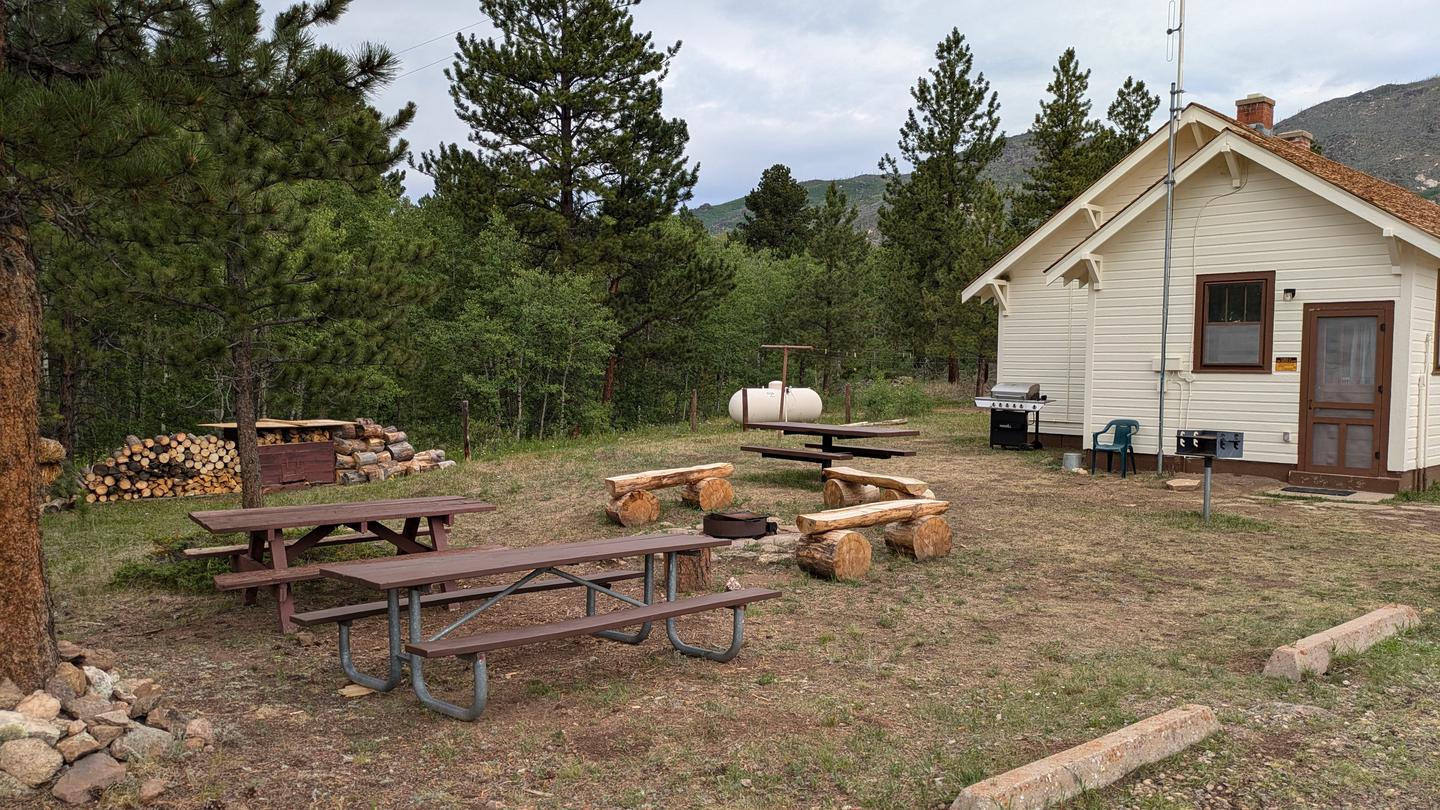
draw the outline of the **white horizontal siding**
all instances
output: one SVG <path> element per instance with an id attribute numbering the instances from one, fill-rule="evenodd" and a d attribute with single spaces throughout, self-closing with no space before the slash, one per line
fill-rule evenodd
<path id="1" fill-rule="evenodd" d="M 1241 160 L 1246 171 L 1242 189 L 1234 189 L 1223 160 L 1216 160 L 1178 188 L 1176 202 L 1168 353 L 1187 372 L 1191 367 L 1195 278 L 1199 274 L 1262 271 L 1276 272 L 1273 356 L 1300 356 L 1305 303 L 1398 300 L 1403 276 L 1392 274 L 1387 246 L 1373 226 L 1272 173 Z M 1095 297 L 1094 350 L 1089 430 L 1096 430 L 1113 418 L 1135 418 L 1143 423 L 1137 443 L 1144 452 L 1156 451 L 1159 376 L 1151 366 L 1160 353 L 1159 342 L 1163 251 L 1163 206 L 1156 206 L 1103 244 L 1104 272 L 1102 289 L 1091 292 Z M 1247 460 L 1293 464 L 1297 462 L 1300 392 L 1298 371 L 1267 374 L 1179 374 L 1167 389 L 1166 447 L 1173 448 L 1174 429 L 1205 428 L 1245 431 Z M 1404 445 L 1404 430 L 1392 431 L 1390 465 L 1396 469 Z M 1405 378 L 1411 353 L 1399 351 L 1392 381 Z M 1393 397 L 1392 425 L 1404 425 L 1404 397 Z M 1283 301 L 1282 290 L 1297 289 L 1295 301 Z"/>
<path id="2" fill-rule="evenodd" d="M 1046 286 L 1039 267 L 1013 270 L 1009 288 L 1009 311 L 1000 317 L 997 365 L 997 380 L 1007 382 L 1035 382 L 1040 384 L 1042 393 L 1055 402 L 1041 413 L 1042 428 L 1045 432 L 1078 435 L 1083 421 L 1084 369 L 1087 311 L 1086 293 L 1082 290 L 1054 285 Z"/>

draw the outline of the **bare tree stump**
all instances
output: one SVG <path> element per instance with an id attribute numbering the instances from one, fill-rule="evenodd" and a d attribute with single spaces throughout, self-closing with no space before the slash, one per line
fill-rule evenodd
<path id="1" fill-rule="evenodd" d="M 889 524 L 885 527 L 884 534 L 886 543 L 893 551 L 910 556 L 919 561 L 941 557 L 949 554 L 952 548 L 952 531 L 944 517 L 933 515 Z"/>
<path id="2" fill-rule="evenodd" d="M 630 527 L 644 525 L 658 520 L 660 509 L 659 501 L 650 491 L 636 490 L 625 494 L 608 502 L 606 506 L 606 512 L 610 519 L 623 526 Z"/>
<path id="3" fill-rule="evenodd" d="M 725 478 L 706 478 L 684 485 L 680 496 L 685 502 L 693 504 L 705 511 L 711 511 L 729 506 L 734 501 L 734 492 L 732 484 Z"/>
<path id="4" fill-rule="evenodd" d="M 850 579 L 862 577 L 871 567 L 872 553 L 869 541 L 859 532 L 841 529 L 804 537 L 796 552 L 796 561 L 800 568 L 814 575 L 831 579 Z"/>
<path id="5" fill-rule="evenodd" d="M 711 549 L 705 548 L 694 554 L 676 554 L 677 589 L 681 592 L 709 591 L 712 585 L 712 558 Z M 668 577 L 668 568 L 664 575 Z"/>

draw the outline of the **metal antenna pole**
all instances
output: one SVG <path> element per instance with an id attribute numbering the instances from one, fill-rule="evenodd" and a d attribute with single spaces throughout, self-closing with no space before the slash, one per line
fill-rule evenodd
<path id="1" fill-rule="evenodd" d="M 1183 93 L 1184 26 L 1185 0 L 1179 0 L 1178 19 L 1174 28 L 1167 29 L 1167 35 L 1178 34 L 1176 81 L 1171 85 L 1169 114 L 1163 273 L 1159 376 L 1159 399 L 1157 435 L 1157 474 L 1164 474 L 1165 402 L 1167 382 L 1168 321 L 1172 260 L 1176 137 Z"/>

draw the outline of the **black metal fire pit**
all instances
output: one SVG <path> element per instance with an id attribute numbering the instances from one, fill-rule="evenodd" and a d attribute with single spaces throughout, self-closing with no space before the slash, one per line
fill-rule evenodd
<path id="1" fill-rule="evenodd" d="M 778 522 L 769 520 L 767 516 L 745 511 L 727 512 L 707 513 L 703 520 L 704 533 L 712 537 L 730 539 L 757 538 L 778 533 Z"/>

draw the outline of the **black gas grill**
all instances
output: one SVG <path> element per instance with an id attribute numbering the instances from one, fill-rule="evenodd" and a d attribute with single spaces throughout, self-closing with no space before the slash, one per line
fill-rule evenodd
<path id="1" fill-rule="evenodd" d="M 997 383 L 992 389 L 989 397 L 976 397 L 976 406 L 990 410 L 991 416 L 989 441 L 991 446 L 1015 450 L 1041 449 L 1040 432 L 1040 411 L 1049 404 L 1048 398 L 1040 393 L 1039 383 Z"/>

